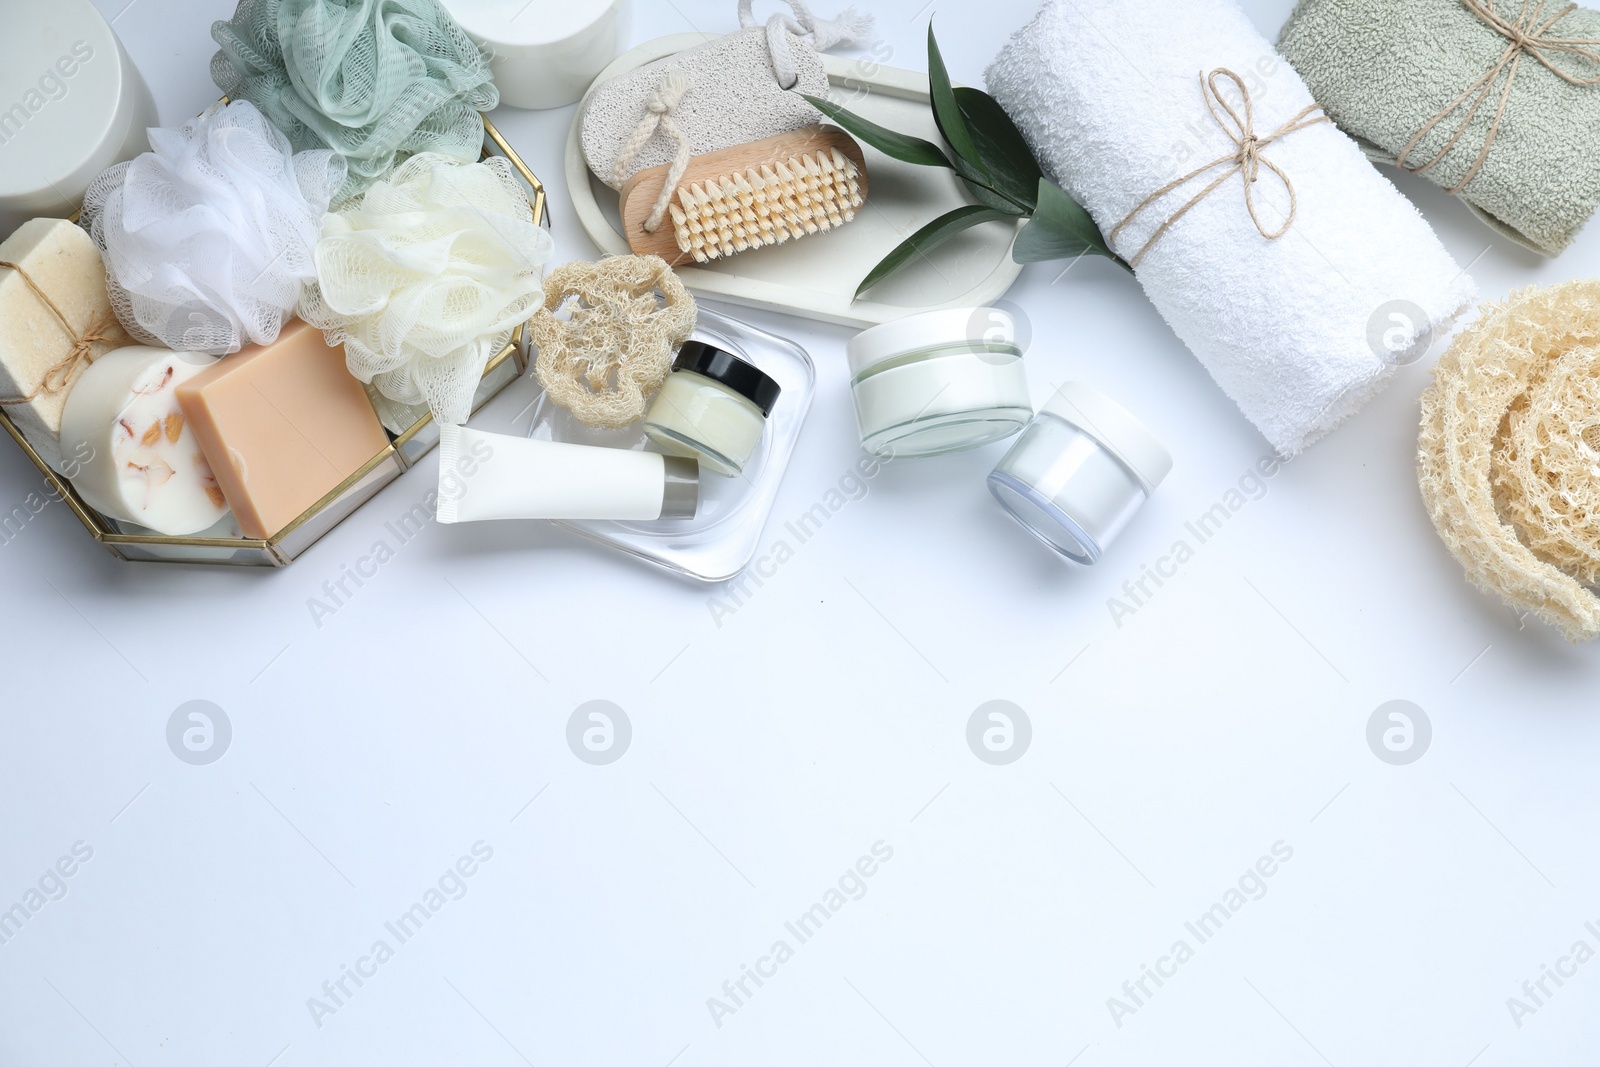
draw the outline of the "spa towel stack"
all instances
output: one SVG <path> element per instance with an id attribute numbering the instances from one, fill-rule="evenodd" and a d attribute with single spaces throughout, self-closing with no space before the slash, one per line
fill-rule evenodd
<path id="1" fill-rule="evenodd" d="M 1337 127 L 1325 122 L 1286 134 L 1260 151 L 1292 180 L 1299 207 L 1291 227 L 1277 240 L 1265 239 L 1247 209 L 1242 176 L 1235 174 L 1178 220 L 1151 248 L 1136 270 L 1146 293 L 1174 330 L 1281 455 L 1292 456 L 1354 412 L 1383 385 L 1411 342 L 1445 328 L 1471 300 L 1476 288 L 1440 244 L 1426 222 Z M 1200 74 L 1224 67 L 1237 73 L 1251 91 L 1256 136 L 1274 133 L 1314 102 L 1305 86 L 1231 0 L 1052 0 L 1005 48 L 986 74 L 990 90 L 1017 123 L 1043 164 L 1108 235 L 1126 215 L 1166 184 L 1238 147 L 1207 110 Z M 1227 168 L 1219 166 L 1160 199 L 1123 232 L 1115 246 L 1124 257 L 1132 257 L 1161 223 Z M 1269 232 L 1288 216 L 1286 186 L 1263 166 L 1252 190 L 1258 213 Z M 1391 333 L 1387 348 L 1372 341 L 1375 323 Z M 1421 310 L 1390 319 L 1398 300 Z M 1227 83 L 1222 94 L 1243 114 L 1237 91 Z"/>
<path id="2" fill-rule="evenodd" d="M 1506 53 L 1510 40 L 1471 11 L 1461 0 L 1302 0 L 1282 31 L 1279 47 L 1335 122 L 1359 140 L 1372 158 L 1390 163 L 1434 117 L 1491 71 Z M 1424 176 L 1447 188 L 1454 188 L 1470 171 L 1492 129 L 1497 134 L 1482 167 L 1458 194 L 1479 217 L 1505 236 L 1547 256 L 1560 253 L 1600 204 L 1600 85 L 1571 85 L 1525 52 L 1521 57 L 1504 113 L 1494 126 L 1506 75 L 1501 75 L 1453 148 Z M 1423 137 L 1407 156 L 1406 166 L 1417 169 L 1433 159 L 1460 129 L 1476 93 Z M 1578 7 L 1548 28 L 1547 38 L 1600 39 L 1600 12 Z M 1600 78 L 1600 64 L 1571 52 L 1547 51 L 1549 61 L 1576 78 Z M 1483 0 L 1498 16 L 1515 22 L 1523 8 L 1522 0 Z M 1559 12 L 1563 4 L 1545 3 L 1539 24 Z"/>

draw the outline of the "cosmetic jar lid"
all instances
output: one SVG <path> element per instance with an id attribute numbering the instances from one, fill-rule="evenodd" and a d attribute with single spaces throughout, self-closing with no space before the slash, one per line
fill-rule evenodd
<path id="1" fill-rule="evenodd" d="M 1017 325 L 1011 314 L 1001 308 L 985 306 L 974 308 L 957 308 L 920 313 L 874 326 L 850 338 L 847 344 L 847 354 L 852 380 L 881 363 L 916 351 L 962 345 L 974 347 L 984 345 L 1017 349 Z"/>
<path id="2" fill-rule="evenodd" d="M 689 340 L 682 345 L 673 365 L 673 371 L 691 371 L 709 379 L 748 399 L 759 408 L 764 416 L 769 415 L 781 392 L 781 388 L 775 380 L 751 364 L 727 351 L 699 341 Z"/>
<path id="3" fill-rule="evenodd" d="M 1152 492 L 1172 469 L 1172 458 L 1165 446 L 1139 419 L 1100 392 L 1080 382 L 1067 382 L 1040 411 L 1068 421 L 1096 440 L 1133 472 L 1148 493 Z"/>

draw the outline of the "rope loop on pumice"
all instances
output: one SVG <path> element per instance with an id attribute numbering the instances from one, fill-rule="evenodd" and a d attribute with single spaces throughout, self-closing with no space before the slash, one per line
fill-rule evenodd
<path id="1" fill-rule="evenodd" d="M 613 185 L 619 186 L 625 181 L 628 170 L 659 128 L 674 141 L 676 150 L 665 181 L 642 227 L 646 233 L 657 233 L 692 155 L 689 138 L 671 118 L 689 89 L 687 79 L 675 68 L 668 68 L 659 86 L 646 99 L 646 112 L 621 151 L 613 170 Z M 779 87 L 785 90 L 793 88 L 800 78 L 788 38 L 792 34 L 809 43 L 818 53 L 839 45 L 859 44 L 872 26 L 872 18 L 848 9 L 835 19 L 818 18 L 802 0 L 786 0 L 795 17 L 777 12 L 765 24 L 768 48 Z M 741 30 L 758 26 L 753 11 L 753 0 L 740 0 L 738 14 Z"/>
<path id="2" fill-rule="evenodd" d="M 1164 221 L 1127 262 L 1136 268 L 1153 245 L 1190 211 L 1235 174 L 1241 175 L 1246 208 L 1259 233 L 1268 240 L 1275 240 L 1288 232 L 1297 214 L 1297 194 L 1292 180 L 1280 166 L 1263 154 L 1264 149 L 1286 135 L 1329 120 L 1317 104 L 1307 106 L 1269 135 L 1258 135 L 1254 129 L 1253 102 L 1241 76 L 1224 67 L 1200 75 L 1202 98 L 1214 120 L 1234 143 L 1234 150 L 1197 168 L 1161 187 L 1132 209 L 1111 232 L 1108 239 L 1113 248 L 1123 230 L 1161 198 L 1219 166 L 1227 168 Z M 1289 211 L 1281 226 L 1270 231 L 1257 212 L 1253 189 L 1264 166 L 1280 180 L 1289 197 Z M 1221 77 L 1232 81 L 1242 101 L 1243 114 L 1223 96 L 1218 86 Z"/>
<path id="3" fill-rule="evenodd" d="M 613 171 L 613 184 L 620 186 L 625 179 L 627 171 L 659 128 L 675 142 L 676 151 L 661 191 L 643 227 L 646 232 L 655 233 L 661 224 L 672 196 L 691 158 L 690 139 L 673 120 L 672 116 L 688 89 L 688 82 L 677 68 L 669 68 L 658 86 L 647 98 L 645 115 L 621 150 Z"/>
<path id="4" fill-rule="evenodd" d="M 1600 39 L 1564 38 L 1548 35 L 1555 24 L 1580 6 L 1570 2 L 1548 17 L 1543 16 L 1548 0 L 1523 0 L 1517 17 L 1509 20 L 1495 11 L 1491 0 L 1460 0 L 1473 15 L 1508 41 L 1505 49 L 1490 70 L 1474 82 L 1423 125 L 1398 154 L 1395 165 L 1418 174 L 1425 173 L 1446 158 L 1457 147 L 1503 73 L 1505 77 L 1499 102 L 1480 150 L 1465 175 L 1446 191 L 1457 195 L 1481 170 L 1498 136 L 1522 58 L 1527 55 L 1572 86 L 1600 85 L 1600 72 L 1590 78 L 1572 74 L 1555 65 L 1552 57 L 1559 54 L 1576 56 L 1600 67 Z M 1436 154 L 1419 167 L 1407 167 L 1407 159 L 1425 137 L 1470 100 L 1471 104 L 1456 129 Z"/>
<path id="5" fill-rule="evenodd" d="M 833 20 L 817 17 L 802 0 L 784 0 L 793 12 L 793 18 L 780 12 L 771 16 L 765 24 L 768 46 L 779 87 L 785 90 L 793 89 L 799 77 L 787 35 L 794 35 L 806 41 L 818 52 L 824 52 L 836 46 L 863 43 L 872 25 L 872 18 L 848 8 Z M 749 29 L 758 25 L 753 10 L 753 0 L 739 0 L 738 16 L 741 29 Z"/>

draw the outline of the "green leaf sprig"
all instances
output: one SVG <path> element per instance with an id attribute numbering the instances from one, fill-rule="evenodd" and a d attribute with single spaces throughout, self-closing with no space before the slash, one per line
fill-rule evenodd
<path id="1" fill-rule="evenodd" d="M 993 97 L 973 87 L 952 87 L 931 23 L 927 39 L 930 95 L 936 125 L 949 150 L 927 140 L 888 129 L 827 100 L 808 95 L 804 99 L 846 131 L 894 159 L 914 165 L 946 168 L 955 172 L 977 202 L 957 208 L 925 225 L 885 257 L 857 287 L 856 298 L 907 264 L 968 229 L 987 222 L 1028 219 L 1015 240 L 1011 255 L 1020 264 L 1093 254 L 1105 256 L 1131 272 L 1129 265 L 1112 251 L 1087 212 L 1046 176 L 1016 125 Z"/>

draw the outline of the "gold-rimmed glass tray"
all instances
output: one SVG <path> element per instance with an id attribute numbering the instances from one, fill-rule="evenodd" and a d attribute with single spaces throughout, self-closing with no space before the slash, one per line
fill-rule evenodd
<path id="1" fill-rule="evenodd" d="M 421 417 L 327 495 L 270 538 L 195 536 L 178 537 L 136 532 L 100 514 L 83 501 L 66 477 L 52 469 L 32 448 L 1 406 L 0 425 L 27 455 L 45 479 L 52 494 L 66 504 L 92 537 L 118 558 L 130 561 L 266 567 L 285 567 L 435 447 L 440 432 L 431 415 Z M 510 342 L 488 362 L 473 401 L 474 412 L 526 371 L 527 362 L 523 331 L 519 325 Z M 542 225 L 549 225 L 544 186 L 485 115 L 483 158 L 496 154 L 507 159 L 526 188 L 534 217 Z"/>

